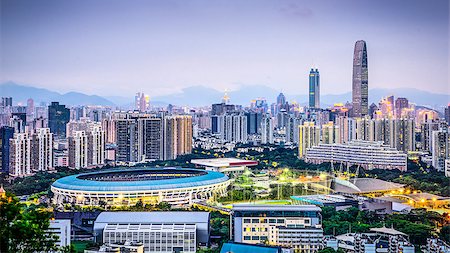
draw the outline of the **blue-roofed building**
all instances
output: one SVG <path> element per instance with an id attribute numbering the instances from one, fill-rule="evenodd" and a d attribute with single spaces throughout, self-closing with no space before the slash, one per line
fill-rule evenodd
<path id="1" fill-rule="evenodd" d="M 59 179 L 52 184 L 51 189 L 54 194 L 53 202 L 58 205 L 71 204 L 82 206 L 108 206 L 135 205 L 139 200 L 146 204 L 155 204 L 161 202 L 167 202 L 175 206 L 189 205 L 195 202 L 206 200 L 214 196 L 221 196 L 226 194 L 226 190 L 230 182 L 228 176 L 218 172 L 195 169 L 170 167 L 164 168 L 153 168 L 144 167 L 140 168 L 118 168 L 114 170 L 102 171 L 69 176 Z"/>
<path id="2" fill-rule="evenodd" d="M 220 253 L 250 253 L 248 252 L 255 253 L 281 253 L 283 248 L 276 246 L 262 245 L 258 245 L 242 243 L 228 242 L 230 243 L 224 243 L 222 246 Z"/>

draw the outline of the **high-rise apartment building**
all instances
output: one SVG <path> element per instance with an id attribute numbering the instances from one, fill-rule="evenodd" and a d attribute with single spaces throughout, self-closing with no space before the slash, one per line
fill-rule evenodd
<path id="1" fill-rule="evenodd" d="M 1 106 L 5 107 L 12 106 L 12 97 L 2 97 Z"/>
<path id="2" fill-rule="evenodd" d="M 298 147 L 299 151 L 299 158 L 303 158 L 306 153 L 307 149 L 312 147 L 318 145 L 320 141 L 320 128 L 317 126 L 315 126 L 314 122 L 304 122 L 303 125 L 299 126 L 299 143 Z"/>
<path id="3" fill-rule="evenodd" d="M 288 119 L 286 127 L 286 142 L 289 143 L 298 144 L 299 140 L 299 134 L 298 127 L 301 125 L 302 121 L 302 120 L 294 115 L 291 114 Z"/>
<path id="4" fill-rule="evenodd" d="M 311 69 L 309 75 L 309 107 L 312 108 L 320 108 L 320 77 L 318 69 Z"/>
<path id="5" fill-rule="evenodd" d="M 32 173 L 31 167 L 32 169 L 31 160 L 31 140 L 28 133 L 15 133 L 13 138 L 10 141 L 10 163 L 9 174 L 12 176 L 26 176 Z"/>
<path id="6" fill-rule="evenodd" d="M 106 159 L 106 149 L 105 151 L 106 145 L 105 147 L 106 141 L 106 136 L 105 132 L 100 125 L 96 124 L 97 125 L 92 125 L 88 133 L 89 134 L 88 138 L 89 144 L 88 154 L 89 164 L 95 166 L 104 164 Z"/>
<path id="7" fill-rule="evenodd" d="M 432 164 L 436 169 L 440 171 L 444 171 L 445 165 L 445 160 L 449 158 L 450 158 L 449 133 L 448 127 L 443 127 L 436 131 L 433 131 L 431 137 L 431 146 Z"/>
<path id="8" fill-rule="evenodd" d="M 339 127 L 334 124 L 333 122 L 329 122 L 329 123 L 322 125 L 321 130 L 321 143 L 330 144 L 336 143 L 340 143 L 340 131 Z"/>
<path id="9" fill-rule="evenodd" d="M 164 149 L 164 160 L 168 160 L 175 159 L 178 155 L 189 154 L 192 152 L 192 140 L 193 136 L 192 125 L 192 117 L 184 115 L 178 115 L 176 116 L 170 116 L 164 117 L 163 141 Z M 246 123 L 244 129 L 246 133 Z"/>
<path id="10" fill-rule="evenodd" d="M 273 126 L 272 119 L 270 116 L 270 114 L 265 114 L 262 119 L 261 130 L 261 144 L 272 144 L 274 143 L 273 136 Z"/>
<path id="11" fill-rule="evenodd" d="M 247 143 L 248 139 L 247 128 L 247 116 L 240 114 L 227 114 L 218 116 L 218 127 L 221 141 L 240 143 Z"/>
<path id="12" fill-rule="evenodd" d="M 408 109 L 409 107 L 409 102 L 407 98 L 402 98 L 400 97 L 396 99 L 395 104 L 395 116 L 397 119 L 404 118 L 406 115 L 405 109 Z"/>
<path id="13" fill-rule="evenodd" d="M 355 45 L 353 60 L 352 97 L 353 109 L 353 117 L 360 117 L 364 116 L 368 114 L 368 60 L 367 53 L 366 42 L 362 40 L 358 40 Z"/>
<path id="14" fill-rule="evenodd" d="M 53 169 L 53 134 L 51 133 L 49 128 L 37 128 L 32 136 L 31 145 L 32 151 L 31 156 L 32 164 L 33 162 L 32 169 L 34 171 L 47 171 Z"/>
<path id="15" fill-rule="evenodd" d="M 54 137 L 65 138 L 66 136 L 66 124 L 69 122 L 70 118 L 70 110 L 63 105 L 61 105 L 57 102 L 52 102 L 50 106 L 49 104 L 48 111 L 48 125 L 50 129 L 50 131 L 56 136 Z"/>
<path id="16" fill-rule="evenodd" d="M 7 174 L 9 173 L 10 163 L 10 139 L 14 137 L 14 128 L 6 126 L 2 126 L 1 128 L 0 126 L 0 165 L 1 167 L 0 172 Z"/>
<path id="17" fill-rule="evenodd" d="M 89 166 L 88 159 L 89 145 L 88 136 L 85 131 L 74 131 L 72 136 L 68 137 L 69 153 L 69 167 L 77 169 L 83 168 L 87 168 Z"/>

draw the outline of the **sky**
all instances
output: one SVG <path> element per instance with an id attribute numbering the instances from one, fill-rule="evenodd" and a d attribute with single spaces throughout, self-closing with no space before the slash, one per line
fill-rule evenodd
<path id="1" fill-rule="evenodd" d="M 0 0 L 0 82 L 9 81 L 63 92 L 74 91 L 107 96 L 130 96 L 139 91 L 155 96 L 175 93 L 186 87 L 201 85 L 223 91 L 250 85 L 265 85 L 289 94 L 308 94 L 308 74 L 312 65 L 321 72 L 321 94 L 340 94 L 351 90 L 353 44 L 360 39 L 367 41 L 369 68 L 369 88 L 397 88 L 410 87 L 433 92 L 450 94 L 449 53 L 449 0 L 309 0 L 270 0 L 203 0 L 120 1 L 114 0 L 64 0 Z"/>

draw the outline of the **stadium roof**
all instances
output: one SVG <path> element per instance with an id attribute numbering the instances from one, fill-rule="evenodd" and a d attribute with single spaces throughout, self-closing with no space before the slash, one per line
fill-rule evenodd
<path id="1" fill-rule="evenodd" d="M 345 182 L 349 182 L 352 187 L 348 186 L 350 185 L 345 185 L 337 183 L 335 186 L 335 191 L 345 193 L 366 193 L 373 192 L 390 191 L 400 189 L 405 185 L 386 181 L 374 178 L 355 178 Z M 337 182 L 339 181 L 334 181 Z"/>
<path id="2" fill-rule="evenodd" d="M 243 243 L 230 242 L 228 243 L 224 243 L 222 246 L 220 253 L 246 253 L 250 252 L 255 253 L 277 253 L 282 252 L 282 251 L 281 247 L 264 245 L 245 244 Z"/>
<path id="3" fill-rule="evenodd" d="M 60 189 L 85 191 L 102 192 L 134 191 L 159 190 L 179 188 L 187 188 L 215 184 L 227 181 L 229 177 L 219 172 L 199 170 L 198 169 L 169 167 L 165 168 L 154 168 L 142 167 L 134 169 L 124 168 L 118 168 L 113 170 L 87 173 L 69 176 L 56 180 L 52 185 L 52 186 Z M 88 175 L 104 174 L 110 172 L 125 171 L 123 172 L 138 171 L 160 171 L 165 169 L 184 171 L 196 171 L 207 172 L 197 176 L 174 178 L 169 179 L 149 180 L 123 181 L 99 181 L 83 179 L 78 178 L 81 176 Z"/>

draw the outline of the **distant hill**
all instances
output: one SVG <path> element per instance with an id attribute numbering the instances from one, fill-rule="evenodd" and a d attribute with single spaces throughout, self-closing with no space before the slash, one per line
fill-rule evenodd
<path id="1" fill-rule="evenodd" d="M 13 104 L 19 104 L 17 103 L 26 104 L 27 98 L 33 98 L 36 104 L 43 102 L 48 103 L 54 101 L 58 101 L 63 104 L 70 105 L 93 105 L 114 106 L 115 104 L 109 100 L 97 95 L 87 95 L 82 93 L 76 92 L 70 92 L 63 94 L 53 91 L 46 89 L 27 86 L 21 85 L 11 82 L 7 82 L 0 85 L 0 92 L 1 96 L 9 96 L 13 97 Z"/>
<path id="2" fill-rule="evenodd" d="M 21 103 L 25 104 L 27 99 L 31 97 L 35 100 L 35 103 L 57 101 L 69 105 L 93 105 L 118 106 L 124 109 L 128 109 L 133 108 L 134 97 L 113 96 L 105 97 L 94 95 L 88 95 L 77 92 L 71 92 L 63 94 L 45 89 L 21 85 L 11 82 L 0 84 L 0 92 L 1 96 L 12 96 L 14 104 Z M 224 93 L 215 89 L 202 86 L 191 86 L 173 94 L 162 96 L 150 97 L 151 104 L 158 106 L 164 106 L 171 104 L 181 106 L 204 106 L 221 102 Z M 450 102 L 450 96 L 447 94 L 438 94 L 416 89 L 408 88 L 386 89 L 375 88 L 369 90 L 369 103 L 378 103 L 382 97 L 393 95 L 396 97 L 406 97 L 411 103 L 432 108 L 441 108 Z M 249 105 L 250 101 L 259 97 L 265 98 L 269 104 L 274 102 L 280 91 L 263 85 L 251 85 L 249 86 L 243 86 L 238 90 L 227 92 L 230 98 L 230 102 L 234 104 Z M 351 92 L 339 94 L 326 94 L 321 96 L 321 105 L 325 107 L 339 102 L 344 103 L 351 100 Z M 298 95 L 285 93 L 288 101 L 295 101 L 302 105 L 308 104 L 308 98 L 307 94 L 302 94 Z"/>

